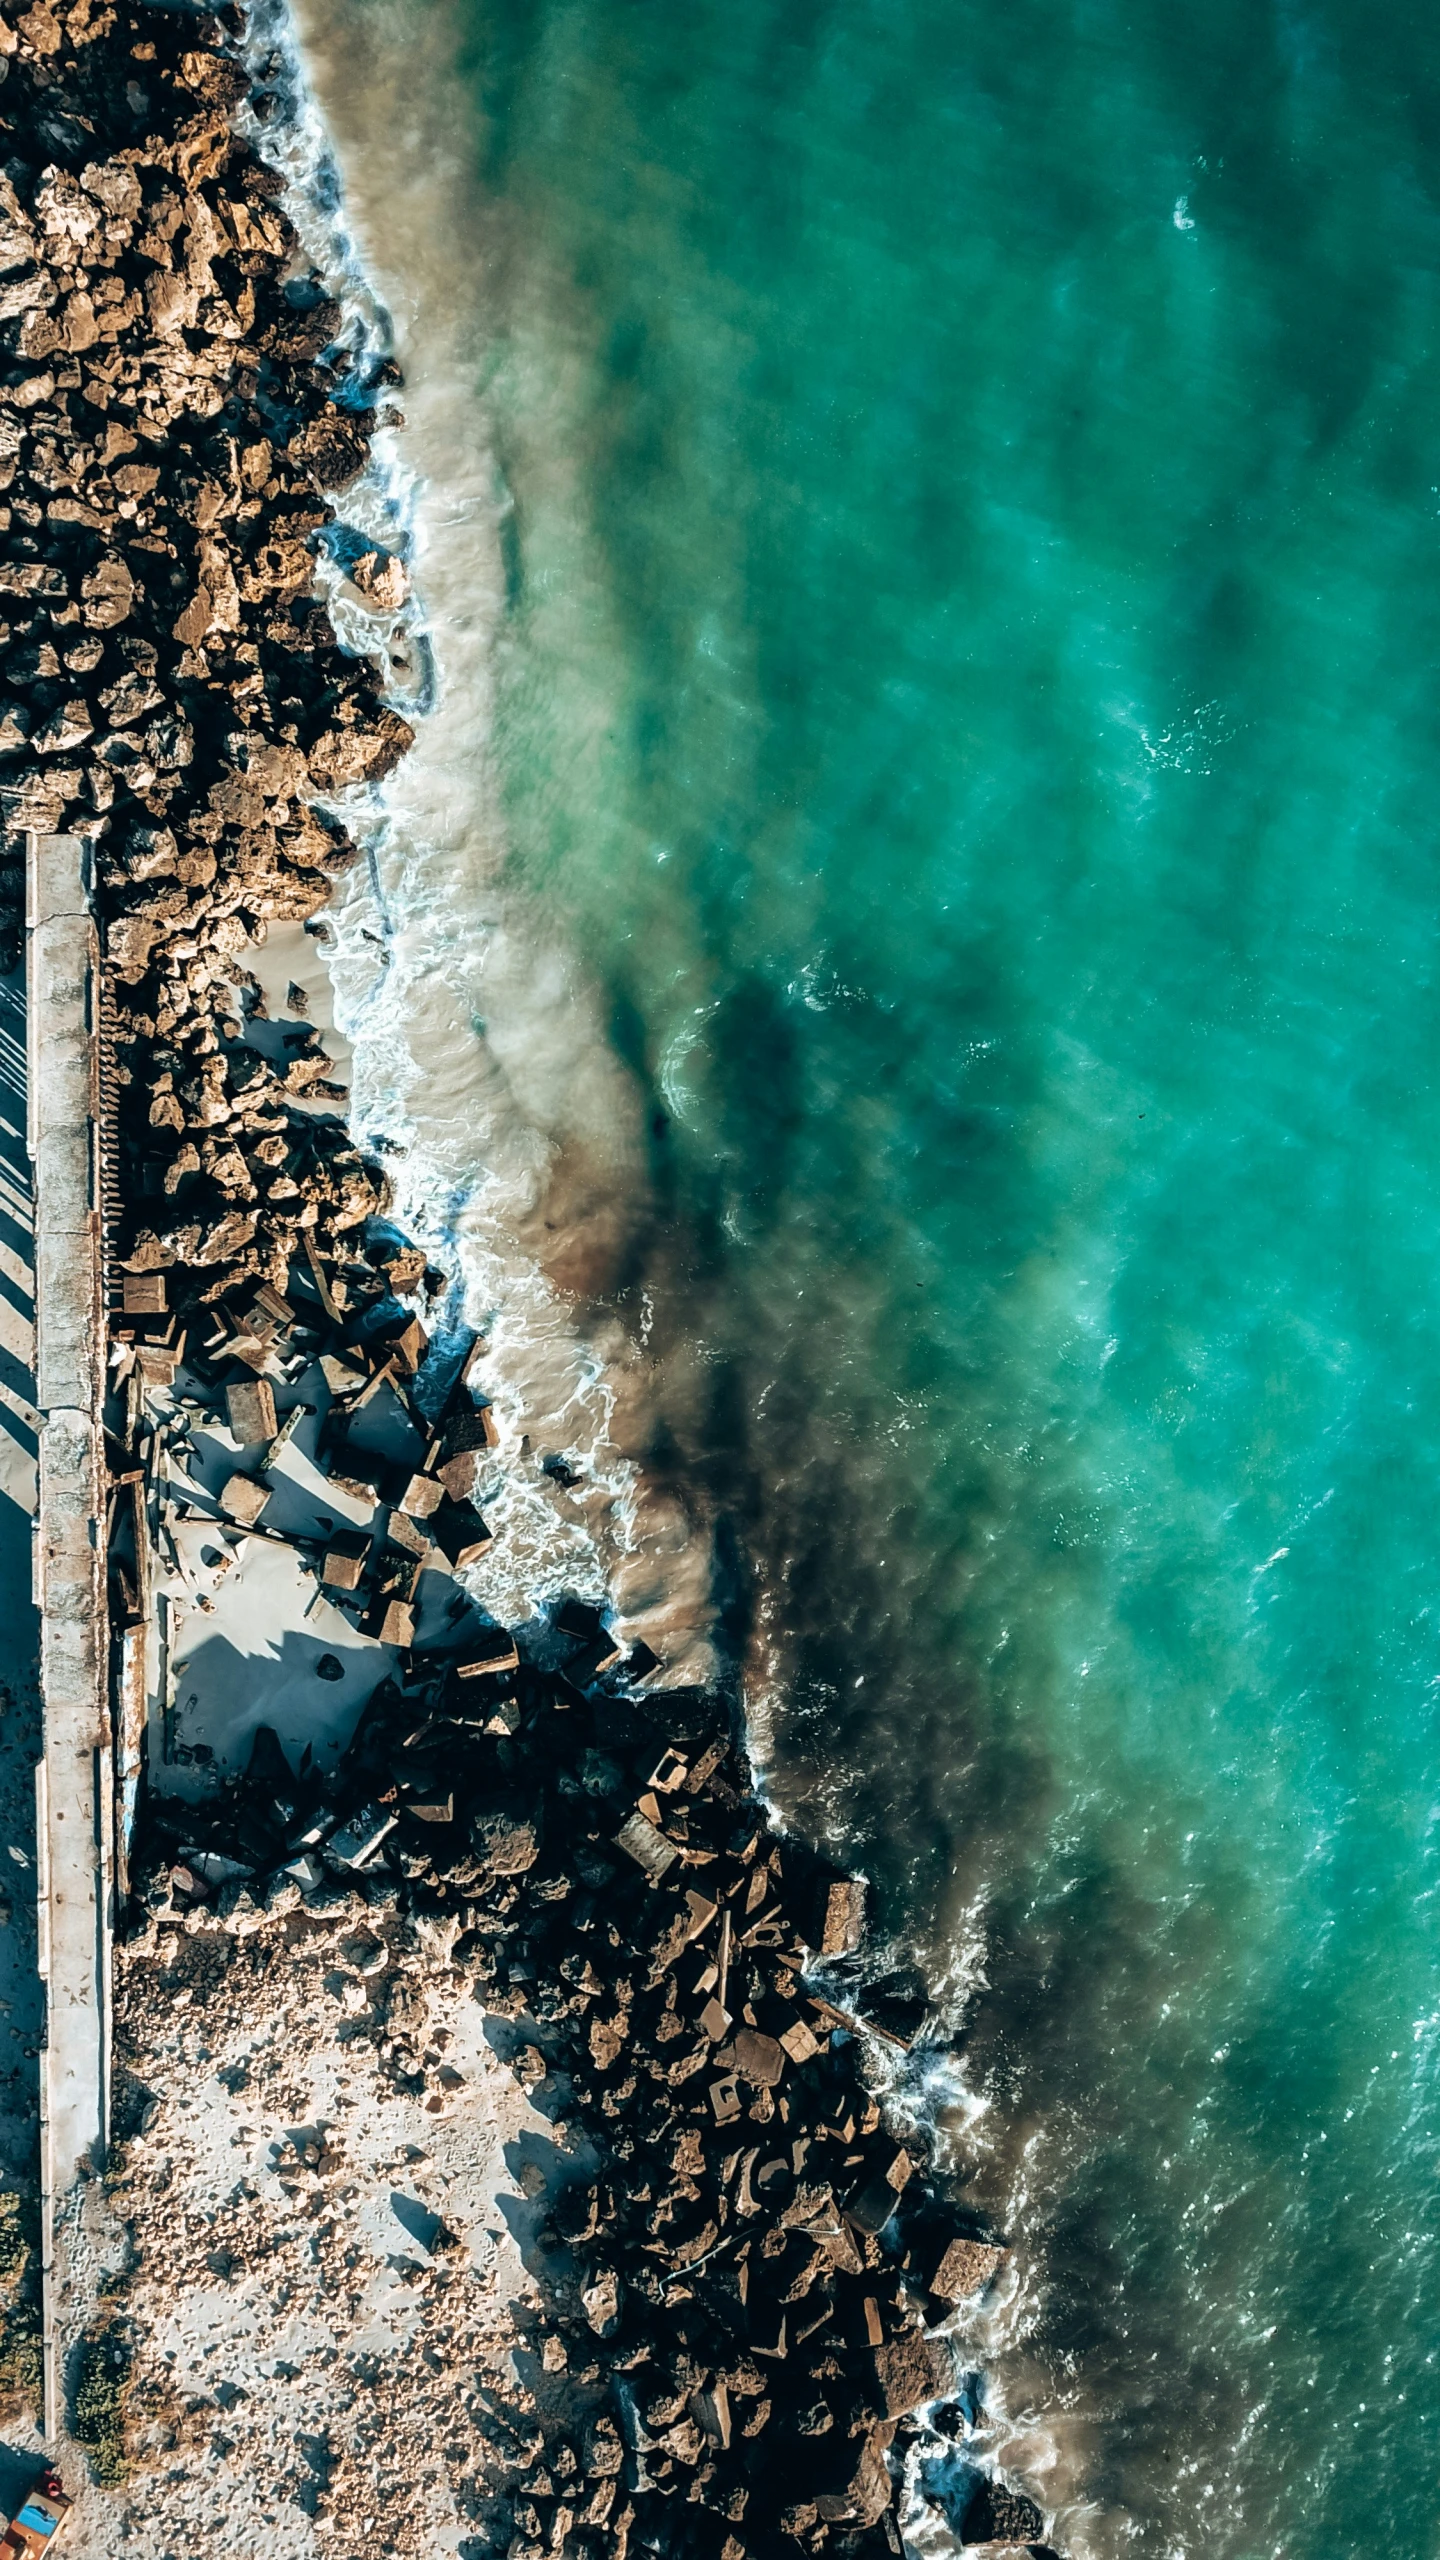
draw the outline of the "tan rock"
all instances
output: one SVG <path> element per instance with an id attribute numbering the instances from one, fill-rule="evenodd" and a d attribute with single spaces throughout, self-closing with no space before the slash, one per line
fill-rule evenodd
<path id="1" fill-rule="evenodd" d="M 506 1813 L 503 1809 L 493 1808 L 476 1816 L 472 1833 L 475 1849 L 492 1874 L 499 1876 L 520 1874 L 528 1871 L 539 1855 L 539 1838 L 534 1824 L 529 1820 Z"/>
<path id="2" fill-rule="evenodd" d="M 884 2418 L 896 2419 L 925 2404 L 950 2384 L 952 2378 L 948 2357 L 917 2329 L 909 2329 L 869 2351 L 866 2364 Z"/>
<path id="3" fill-rule="evenodd" d="M 628 2033 L 628 2022 L 623 2013 L 606 2018 L 594 2018 L 589 2022 L 588 2043 L 591 2060 L 598 2070 L 610 2070 L 614 2065 L 624 2048 Z"/>
<path id="4" fill-rule="evenodd" d="M 66 752 L 83 743 L 92 735 L 93 725 L 88 707 L 82 698 L 77 697 L 60 706 L 43 726 L 33 734 L 30 742 L 32 753 L 47 754 Z"/>
<path id="5" fill-rule="evenodd" d="M 612 2334 L 619 2322 L 621 2295 L 621 2279 L 613 2269 L 597 2270 L 590 2283 L 582 2287 L 580 2298 L 588 2323 L 597 2336 L 604 2338 Z M 610 2501 L 608 2497 L 601 2515 L 608 2514 Z M 613 2491 L 613 2481 L 607 2477 L 605 2487 Z"/>
<path id="6" fill-rule="evenodd" d="M 873 2525 L 889 2508 L 894 2490 L 884 2455 L 894 2434 L 893 2425 L 885 2424 L 874 2428 L 858 2442 L 852 2436 L 838 2451 L 831 2485 L 817 2495 L 815 2503 L 819 2519 L 826 2524 L 851 2520 Z"/>
<path id="7" fill-rule="evenodd" d="M 308 778 L 306 758 L 296 746 L 236 729 L 225 739 L 226 762 L 254 782 L 267 800 L 287 800 L 303 788 Z"/>
<path id="8" fill-rule="evenodd" d="M 228 1479 L 219 1496 L 220 1508 L 231 1518 L 243 1526 L 252 1526 L 260 1517 L 271 1498 L 271 1490 L 253 1477 L 237 1472 Z"/>
<path id="9" fill-rule="evenodd" d="M 27 312 L 49 310 L 55 305 L 57 294 L 53 278 L 43 269 L 37 268 L 12 280 L 0 288 L 0 320 L 7 320 Z M 3 248 L 3 233 L 0 233 L 0 248 Z"/>
<path id="10" fill-rule="evenodd" d="M 660 1880 L 680 1854 L 675 1844 L 638 1810 L 631 1814 L 616 1835 L 615 1844 L 634 1860 L 654 1883 Z"/>
<path id="11" fill-rule="evenodd" d="M 397 555 L 376 551 L 367 552 L 355 562 L 349 573 L 353 584 L 368 601 L 387 613 L 395 611 L 406 601 L 408 582 L 404 565 Z"/>
<path id="12" fill-rule="evenodd" d="M 784 2032 L 779 2041 L 792 2062 L 799 2065 L 809 2060 L 822 2049 L 820 2043 L 803 2020 L 798 2020 Z"/>
<path id="13" fill-rule="evenodd" d="M 229 155 L 232 139 L 227 120 L 222 113 L 210 112 L 191 118 L 181 125 L 172 149 L 171 158 L 176 175 L 185 191 L 191 192 L 218 174 Z"/>
<path id="14" fill-rule="evenodd" d="M 101 229 L 102 219 L 98 205 L 70 172 L 55 168 L 48 170 L 35 194 L 35 210 L 44 244 L 44 254 L 64 268 L 88 263 L 87 251 Z"/>
<path id="15" fill-rule="evenodd" d="M 9 178 L 0 173 L 0 273 L 28 263 L 38 255 L 38 244 L 35 229 Z"/>
<path id="16" fill-rule="evenodd" d="M 136 669 L 130 669 L 117 682 L 101 690 L 99 701 L 114 728 L 120 728 L 131 724 L 162 703 L 165 697 L 153 678 Z M 169 828 L 149 830 L 152 836 L 163 835 L 167 840 L 171 859 L 175 851 L 175 838 Z"/>
<path id="17" fill-rule="evenodd" d="M 44 312 L 29 311 L 22 320 L 16 350 L 22 361 L 34 365 L 40 363 L 63 347 L 63 330 L 56 320 Z"/>
<path id="18" fill-rule="evenodd" d="M 195 325 L 198 297 L 187 279 L 163 268 L 150 278 L 143 291 L 151 330 L 159 337 L 167 337 Z"/>
<path id="19" fill-rule="evenodd" d="M 303 541 L 274 537 L 259 545 L 241 572 L 241 592 L 244 602 L 258 602 L 298 595 L 314 584 L 315 566 L 313 556 Z"/>
<path id="20" fill-rule="evenodd" d="M 380 1643 L 402 1648 L 413 1645 L 415 1633 L 415 1613 L 410 1604 L 397 1598 L 386 1603 L 373 1632 Z"/>
<path id="21" fill-rule="evenodd" d="M 197 1246 L 189 1258 L 202 1265 L 212 1266 L 231 1260 L 251 1242 L 256 1232 L 256 1217 L 251 1213 L 237 1211 L 223 1218 Z"/>
<path id="22" fill-rule="evenodd" d="M 80 173 L 80 184 L 88 194 L 95 198 L 115 222 L 133 222 L 143 206 L 141 188 L 135 169 L 122 160 L 88 164 Z"/>
<path id="23" fill-rule="evenodd" d="M 52 55 L 61 49 L 62 33 L 56 14 L 41 0 L 37 0 L 37 4 L 15 22 L 19 33 L 33 48 L 36 53 L 42 56 Z"/>
<path id="24" fill-rule="evenodd" d="M 865 1880 L 854 1877 L 833 1877 L 820 1880 L 811 1897 L 811 1908 L 804 1914 L 803 1930 L 807 1943 L 819 1954 L 827 1956 L 852 1952 L 861 1944 L 864 1926 Z"/>
<path id="25" fill-rule="evenodd" d="M 187 85 L 206 101 L 221 106 L 232 105 L 245 95 L 247 86 L 245 75 L 239 65 L 211 52 L 185 51 L 180 58 L 180 75 Z"/>
<path id="26" fill-rule="evenodd" d="M 120 1266 L 123 1272 L 146 1273 L 163 1269 L 173 1263 L 176 1258 L 175 1253 L 157 1237 L 152 1229 L 141 1230 L 131 1253 Z"/>
<path id="27" fill-rule="evenodd" d="M 414 732 L 394 714 L 382 713 L 372 725 L 336 728 L 326 732 L 311 750 L 309 761 L 311 775 L 316 787 L 327 793 L 385 776 L 413 742 Z"/>
<path id="28" fill-rule="evenodd" d="M 210 1175 L 229 1196 L 253 1200 L 258 1195 L 243 1156 L 232 1145 L 217 1152 L 207 1168 Z"/>
<path id="29" fill-rule="evenodd" d="M 134 579 L 126 563 L 112 554 L 102 559 L 83 581 L 81 591 L 83 621 L 90 629 L 110 629 L 122 623 L 129 617 L 134 598 Z"/>
<path id="30" fill-rule="evenodd" d="M 240 627 L 241 598 L 228 552 L 213 536 L 202 535 L 197 545 L 198 582 L 193 597 L 172 626 L 172 636 L 188 647 L 197 647 L 215 631 L 234 631 Z M 220 814 L 239 815 L 227 808 Z"/>
<path id="31" fill-rule="evenodd" d="M 36 561 L 0 561 L 0 592 L 50 601 L 62 600 L 67 592 L 65 579 L 59 571 L 48 564 Z"/>
<path id="32" fill-rule="evenodd" d="M 321 1570 L 321 1581 L 337 1590 L 354 1591 L 360 1587 L 371 1550 L 371 1538 L 361 1533 L 342 1532 L 332 1538 L 324 1554 Z"/>
<path id="33" fill-rule="evenodd" d="M 88 292 L 78 290 L 69 296 L 64 306 L 63 325 L 63 343 L 72 353 L 82 352 L 95 344 L 99 335 L 94 305 Z"/>
<path id="34" fill-rule="evenodd" d="M 465 1680 L 516 1669 L 519 1665 L 519 1653 L 513 1639 L 503 1630 L 495 1629 L 473 1644 L 465 1659 L 456 1662 L 456 1677 Z"/>
<path id="35" fill-rule="evenodd" d="M 1009 2254 L 1004 2247 L 957 2237 L 949 2243 L 929 2281 L 929 2289 L 940 2301 L 957 2302 L 976 2296 L 989 2284 Z"/>
<path id="36" fill-rule="evenodd" d="M 13 410 L 26 411 L 32 409 L 53 396 L 56 384 L 52 373 L 39 373 L 0 387 L 0 406 Z"/>
<path id="37" fill-rule="evenodd" d="M 305 869 L 323 869 L 334 872 L 346 867 L 354 854 L 344 841 L 330 834 L 312 812 L 307 809 L 302 811 L 295 823 L 286 829 L 282 841 L 285 861 Z"/>
<path id="38" fill-rule="evenodd" d="M 144 975 L 161 928 L 158 922 L 132 915 L 111 920 L 106 929 L 107 954 L 118 978 L 124 983 L 135 985 Z"/>

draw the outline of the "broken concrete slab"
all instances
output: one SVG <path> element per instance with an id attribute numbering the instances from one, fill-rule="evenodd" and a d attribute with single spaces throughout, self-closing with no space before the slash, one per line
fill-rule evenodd
<path id="1" fill-rule="evenodd" d="M 227 1478 L 219 1493 L 220 1508 L 233 1520 L 243 1526 L 253 1526 L 265 1511 L 272 1497 L 272 1488 L 254 1477 L 238 1472 Z"/>
<path id="2" fill-rule="evenodd" d="M 957 2237 L 947 2244 L 927 2279 L 928 2289 L 942 2302 L 957 2303 L 977 2296 L 993 2279 L 1010 2254 L 1004 2246 L 986 2243 L 969 2237 Z"/>
<path id="3" fill-rule="evenodd" d="M 674 1863 L 679 1853 L 677 1847 L 638 1810 L 628 1818 L 616 1836 L 616 1843 L 654 1882 L 658 1882 Z"/>
<path id="4" fill-rule="evenodd" d="M 373 1547 L 373 1540 L 362 1532 L 333 1532 L 325 1549 L 321 1565 L 321 1582 L 335 1589 L 352 1592 L 360 1588 Z"/>
<path id="5" fill-rule="evenodd" d="M 229 1385 L 226 1390 L 227 1415 L 232 1433 L 240 1447 L 268 1444 L 276 1435 L 277 1421 L 273 1387 L 268 1379 L 258 1378 Z"/>

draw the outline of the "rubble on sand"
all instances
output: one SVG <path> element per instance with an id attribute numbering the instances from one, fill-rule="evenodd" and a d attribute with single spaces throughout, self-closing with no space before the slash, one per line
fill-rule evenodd
<path id="1" fill-rule="evenodd" d="M 532 2356 L 532 2296 L 507 2222 L 534 2211 L 514 2190 L 506 2159 L 548 2150 L 548 2126 L 482 2046 L 484 2023 L 442 1930 L 431 1932 L 352 1880 L 302 1904 L 298 1886 L 196 1901 L 168 1870 L 165 1890 L 153 1886 L 117 1964 L 116 2158 L 105 2199 L 118 2228 L 111 2255 L 125 2273 L 107 2296 L 125 2355 L 121 2480 L 81 2549 L 105 2557 L 161 2534 L 160 2548 L 203 2560 L 213 2552 L 327 2549 L 343 2560 L 380 2550 L 418 2560 L 476 2530 L 494 2507 L 495 2387 Z"/>
<path id="2" fill-rule="evenodd" d="M 651 2549 L 713 2555 L 895 2552 L 898 2457 L 918 2412 L 955 2387 L 945 2326 L 956 2302 L 982 2293 L 1006 2255 L 937 2200 L 917 2145 L 896 2140 L 862 2076 L 857 2020 L 810 1986 L 812 1966 L 856 1952 L 864 1930 L 864 1889 L 776 1831 L 756 1798 L 740 1732 L 724 1700 L 656 1685 L 648 1647 L 637 1658 L 592 1604 L 569 1604 L 536 1628 L 471 1632 L 425 1648 L 408 1627 L 419 1559 L 380 1526 L 330 1540 L 318 1569 L 365 1626 L 405 1613 L 402 1648 L 333 1770 L 295 1769 L 275 1733 L 259 1729 L 246 1772 L 196 1806 L 155 1797 L 145 1816 L 145 1936 L 200 1929 L 246 1941 L 284 1921 L 284 1951 L 340 1906 L 446 1952 L 491 2021 L 511 2020 L 522 2069 L 549 2086 L 570 2133 L 531 2252 L 537 2351 L 582 2394 L 582 2460 L 560 2461 L 579 2424 L 568 2386 L 546 2417 L 526 2407 L 539 2477 L 518 2497 L 501 2458 L 489 2496 L 509 2500 L 511 2553 L 624 2551 L 632 2535 Z M 394 1236 L 384 1228 L 344 1267 L 352 1316 L 329 1322 L 312 1272 L 269 1290 L 277 1365 L 318 1362 L 358 1400 L 394 1337 L 387 1283 Z M 420 2090 L 433 2063 L 408 2027 L 403 2002 L 376 2021 L 382 2065 L 397 2087 Z M 469 1438 L 475 1391 L 459 1375 L 427 1425 L 432 1447 Z M 404 1470 L 369 1489 L 378 1521 L 428 1525 Z M 414 1379 L 395 1388 L 418 1422 L 431 1349 L 414 1322 Z M 336 1470 L 353 1465 L 341 1399 L 321 1435 Z M 207 1394 L 219 1405 L 231 1336 L 221 1334 Z"/>

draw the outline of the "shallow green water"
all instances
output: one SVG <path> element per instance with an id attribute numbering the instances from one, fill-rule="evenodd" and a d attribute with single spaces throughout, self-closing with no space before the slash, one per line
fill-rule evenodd
<path id="1" fill-rule="evenodd" d="M 958 1992 L 983 1943 L 985 1982 L 964 2011 L 974 2122 L 935 2094 L 957 2163 L 1019 2242 L 1022 2281 L 987 2343 L 1034 2477 L 1084 2550 L 1247 2560 L 1436 2551 L 1440 1944 L 1440 1398 L 1436 932 L 1440 782 L 1440 31 L 1428 13 L 1325 0 L 1310 8 L 850 0 L 500 0 L 473 10 L 451 111 L 486 214 L 455 250 L 482 278 L 472 403 L 511 497 L 494 737 L 517 881 L 584 955 L 618 1047 L 647 1086 L 656 1217 L 633 1245 L 630 1305 L 648 1287 L 660 1346 L 701 1345 L 703 1389 L 671 1397 L 669 1449 L 726 1519 L 728 1630 L 775 1686 L 774 1786 L 803 1819 L 860 1843 L 890 1928 Z"/>

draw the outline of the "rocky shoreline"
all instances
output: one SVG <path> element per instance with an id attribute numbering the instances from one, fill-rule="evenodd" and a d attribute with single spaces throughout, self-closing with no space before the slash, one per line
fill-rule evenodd
<path id="1" fill-rule="evenodd" d="M 206 1417 L 223 1417 L 240 1452 L 215 1513 L 233 1540 L 266 1537 L 274 1468 L 301 1419 L 318 1417 L 317 1464 L 364 1520 L 296 1545 L 320 1592 L 396 1658 L 324 1782 L 262 1726 L 246 1774 L 190 1809 L 153 1797 L 142 1806 L 118 1961 L 129 2067 L 138 2075 L 168 1988 L 229 2001 L 334 1950 L 358 1989 L 348 2024 L 390 2087 L 443 2104 L 446 2059 L 415 1975 L 434 1972 L 503 2023 L 522 2084 L 548 2095 L 567 2144 L 529 2251 L 537 2298 L 525 2358 L 488 2377 L 461 2469 L 484 2548 L 541 2553 L 897 2554 L 901 2458 L 922 2407 L 957 2439 L 967 2431 L 946 2324 L 994 2277 L 1005 2252 L 943 2202 L 864 2084 L 864 2028 L 907 2043 L 924 2015 L 903 1982 L 873 1988 L 863 2020 L 813 1991 L 807 1970 L 860 1944 L 863 1893 L 776 1832 L 758 1801 L 732 1706 L 663 1684 L 663 1667 L 578 1601 L 521 1641 L 457 1608 L 446 1636 L 417 1640 L 417 1592 L 426 1575 L 460 1577 L 490 1539 L 476 1500 L 496 1437 L 469 1340 L 425 1320 L 447 1283 L 387 1221 L 384 1173 L 354 1146 L 319 1037 L 292 1037 L 282 1064 L 247 1036 L 262 1002 L 247 956 L 274 925 L 314 920 L 357 850 L 333 804 L 390 771 L 412 734 L 385 698 L 384 657 L 347 654 L 317 593 L 317 550 L 388 415 L 396 370 L 344 338 L 341 307 L 306 261 L 277 177 L 232 127 L 251 89 L 240 14 L 37 4 L 0 22 L 0 328 L 1 900 L 13 959 L 25 830 L 92 835 L 108 971 L 105 1034 L 114 1123 L 110 1171 L 112 1623 L 145 1623 L 162 1457 Z M 956 2530 L 977 2549 L 1041 2551 L 1034 2503 L 978 2473 Z M 149 2207 L 125 2144 L 113 2193 L 141 2265 L 166 2248 L 163 2181 Z M 382 623 L 405 599 L 404 562 L 378 546 L 346 559 L 351 594 Z M 380 1463 L 356 1427 L 382 1390 L 410 1433 L 411 1456 Z"/>

